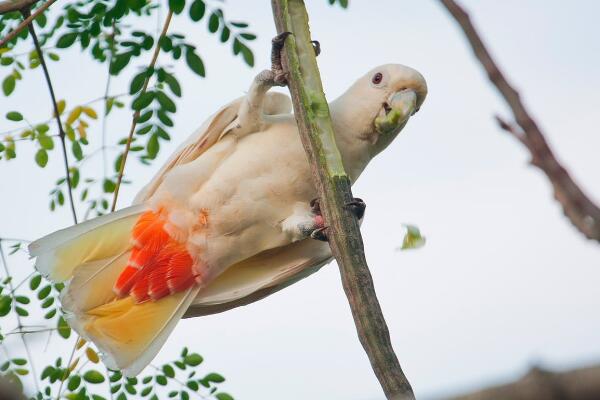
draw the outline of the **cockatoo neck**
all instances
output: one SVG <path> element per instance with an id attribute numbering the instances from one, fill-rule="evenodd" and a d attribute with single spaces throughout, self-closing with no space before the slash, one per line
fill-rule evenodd
<path id="1" fill-rule="evenodd" d="M 346 93 L 331 102 L 329 106 L 337 145 L 342 157 L 344 167 L 352 182 L 354 183 L 372 158 L 371 150 L 372 142 L 376 138 L 372 122 L 375 112 L 371 112 L 368 104 L 362 104 L 360 97 L 350 96 Z M 347 97 L 355 97 L 350 101 Z"/>

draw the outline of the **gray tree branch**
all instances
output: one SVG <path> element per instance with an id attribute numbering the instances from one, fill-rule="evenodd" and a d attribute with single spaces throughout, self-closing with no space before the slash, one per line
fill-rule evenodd
<path id="1" fill-rule="evenodd" d="M 3 1 L 0 1 L 0 15 L 3 14 L 15 11 L 19 11 L 23 9 L 31 7 L 34 4 L 40 0 L 7 0 Z"/>
<path id="2" fill-rule="evenodd" d="M 500 127 L 517 138 L 527 147 L 532 157 L 531 163 L 542 171 L 550 181 L 553 187 L 555 198 L 561 205 L 565 214 L 573 224 L 586 238 L 600 242 L 600 209 L 582 190 L 574 181 L 565 168 L 559 163 L 539 127 L 522 102 L 519 94 L 509 83 L 490 54 L 472 23 L 468 14 L 455 0 L 439 0 L 461 27 L 475 55 L 485 70 L 489 79 L 503 97 L 512 111 L 515 121 L 519 129 L 497 117 Z"/>
<path id="3" fill-rule="evenodd" d="M 389 332 L 376 295 L 372 279 L 366 260 L 358 222 L 346 206 L 352 199 L 350 181 L 344 170 L 335 141 L 327 102 L 323 93 L 321 80 L 311 40 L 307 13 L 303 0 L 271 0 L 278 33 L 288 31 L 294 33 L 287 38 L 283 56 L 284 68 L 288 74 L 288 81 L 300 135 L 310 163 L 314 180 L 320 196 L 322 210 L 328 229 L 329 243 L 340 270 L 343 285 L 353 315 L 359 338 L 369 358 L 373 369 L 388 399 L 414 399 L 412 389 L 400 366 L 391 344 Z"/>
<path id="4" fill-rule="evenodd" d="M 600 366 L 581 368 L 565 372 L 554 372 L 534 367 L 518 381 L 485 389 L 460 396 L 450 398 L 450 400 L 493 400 L 502 399 L 525 400 L 595 400 L 600 398 Z"/>

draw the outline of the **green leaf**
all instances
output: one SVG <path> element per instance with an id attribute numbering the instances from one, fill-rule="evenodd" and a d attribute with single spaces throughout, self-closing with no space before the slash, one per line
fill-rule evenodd
<path id="1" fill-rule="evenodd" d="M 122 373 L 118 371 L 115 371 L 110 377 L 110 382 L 114 383 L 115 382 L 119 381 L 122 377 Z"/>
<path id="2" fill-rule="evenodd" d="M 18 303 L 23 304 L 28 304 L 30 303 L 30 299 L 28 297 L 24 296 L 16 296 L 15 299 Z"/>
<path id="3" fill-rule="evenodd" d="M 162 91 L 158 91 L 157 93 L 156 91 L 156 97 L 159 103 L 163 109 L 169 112 L 176 112 L 176 106 L 174 102 L 163 92 Z"/>
<path id="4" fill-rule="evenodd" d="M 56 315 L 57 311 L 55 308 L 44 315 L 44 318 L 49 320 L 50 319 L 51 319 Z"/>
<path id="5" fill-rule="evenodd" d="M 53 305 L 55 300 L 54 297 L 49 297 L 42 303 L 41 307 L 44 309 L 45 309 Z"/>
<path id="6" fill-rule="evenodd" d="M 81 377 L 77 375 L 73 375 L 69 380 L 67 387 L 69 391 L 75 391 L 79 386 L 81 382 Z"/>
<path id="7" fill-rule="evenodd" d="M 187 365 L 192 366 L 196 366 L 203 362 L 203 359 L 200 355 L 196 353 L 192 353 L 184 357 L 184 361 Z"/>
<path id="8" fill-rule="evenodd" d="M 71 333 L 71 329 L 63 317 L 61 316 L 58 321 L 57 326 L 59 335 L 65 339 L 69 338 Z M 85 380 L 85 375 L 84 378 Z"/>
<path id="9" fill-rule="evenodd" d="M 50 150 L 54 149 L 54 143 L 52 137 L 51 137 L 44 135 L 38 135 L 38 141 L 43 149 Z"/>
<path id="10" fill-rule="evenodd" d="M 116 188 L 116 183 L 109 179 L 105 179 L 103 183 L 103 189 L 105 193 L 112 193 L 114 192 Z"/>
<path id="11" fill-rule="evenodd" d="M 77 39 L 78 33 L 76 32 L 71 32 L 63 35 L 57 40 L 56 47 L 61 48 L 67 48 L 71 46 L 75 41 Z"/>
<path id="12" fill-rule="evenodd" d="M 221 32 L 220 39 L 221 42 L 224 43 L 228 41 L 230 37 L 231 31 L 227 26 L 224 26 Z"/>
<path id="13" fill-rule="evenodd" d="M 205 68 L 202 59 L 195 53 L 194 49 L 188 47 L 186 53 L 186 61 L 190 69 L 201 77 L 205 77 Z"/>
<path id="14" fill-rule="evenodd" d="M 165 376 L 163 375 L 157 375 L 155 378 L 156 382 L 160 385 L 163 386 L 167 385 L 167 380 Z"/>
<path id="15" fill-rule="evenodd" d="M 148 155 L 151 159 L 155 158 L 159 151 L 160 146 L 158 140 L 158 135 L 155 133 L 151 135 L 150 139 L 149 139 L 146 147 Z"/>
<path id="16" fill-rule="evenodd" d="M 9 111 L 6 115 L 6 118 L 9 120 L 18 122 L 23 120 L 23 117 L 21 113 L 14 111 L 10 112 Z"/>
<path id="17" fill-rule="evenodd" d="M 426 242 L 426 238 L 422 236 L 420 231 L 418 227 L 413 225 L 403 225 L 404 230 L 405 228 L 405 233 L 402 244 L 399 250 L 409 250 L 416 249 L 420 248 L 424 246 Z"/>
<path id="18" fill-rule="evenodd" d="M 150 394 L 152 390 L 152 387 L 150 386 L 145 388 L 144 388 L 141 393 L 141 396 L 144 397 Z"/>
<path id="19" fill-rule="evenodd" d="M 188 395 L 187 391 L 182 390 L 180 393 L 180 399 L 183 400 L 189 400 L 189 393 Z"/>
<path id="20" fill-rule="evenodd" d="M 40 149 L 36 152 L 35 156 L 35 160 L 38 165 L 43 168 L 47 165 L 48 159 L 48 155 L 45 149 Z"/>
<path id="21" fill-rule="evenodd" d="M 214 12 L 210 14 L 208 26 L 209 32 L 214 33 L 218 31 L 219 25 L 220 20 L 218 15 L 216 15 L 218 14 Z"/>
<path id="22" fill-rule="evenodd" d="M 50 293 L 52 287 L 50 286 L 52 285 L 48 285 L 39 291 L 37 296 L 39 300 L 42 300 L 46 298 Z"/>
<path id="23" fill-rule="evenodd" d="M 29 313 L 24 309 L 18 306 L 16 306 L 15 309 L 18 315 L 21 316 L 25 317 L 29 315 Z"/>
<path id="24" fill-rule="evenodd" d="M 203 380 L 204 380 L 216 383 L 220 383 L 225 381 L 225 378 L 219 374 L 217 373 L 210 373 L 204 377 Z"/>
<path id="25" fill-rule="evenodd" d="M 192 20 L 196 22 L 203 18 L 204 14 L 205 14 L 206 6 L 203 0 L 195 0 L 190 7 L 189 13 Z"/>
<path id="26" fill-rule="evenodd" d="M 248 66 L 253 67 L 254 65 L 254 57 L 253 53 L 250 48 L 242 44 L 240 48 L 242 55 L 244 60 Z"/>
<path id="27" fill-rule="evenodd" d="M 83 376 L 83 378 L 86 382 L 90 383 L 95 384 L 103 383 L 105 381 L 105 377 L 99 372 L 95 370 L 87 370 Z"/>
<path id="28" fill-rule="evenodd" d="M 199 388 L 199 386 L 197 382 L 193 380 L 189 380 L 188 382 L 187 380 L 186 386 L 190 389 L 194 391 L 197 391 Z"/>
<path id="29" fill-rule="evenodd" d="M 171 90 L 177 97 L 181 97 L 182 93 L 181 88 L 177 80 L 173 75 L 169 74 L 168 73 L 165 77 L 165 81 Z"/>
<path id="30" fill-rule="evenodd" d="M 14 90 L 16 85 L 16 81 L 14 76 L 12 75 L 8 75 L 3 81 L 2 85 L 2 89 L 5 96 L 9 96 Z"/>
<path id="31" fill-rule="evenodd" d="M 40 275 L 34 275 L 29 282 L 29 289 L 34 290 L 38 288 L 42 282 L 42 276 Z"/>
<path id="32" fill-rule="evenodd" d="M 162 367 L 163 374 L 164 373 L 167 377 L 172 378 L 176 377 L 175 376 L 175 372 L 173 368 L 170 365 L 166 364 Z"/>
<path id="33" fill-rule="evenodd" d="M 72 144 L 72 152 L 75 157 L 78 161 L 81 161 L 83 158 L 83 154 L 81 146 L 79 142 L 77 141 L 73 141 Z"/>
<path id="34" fill-rule="evenodd" d="M 0 317 L 6 316 L 9 313 L 11 309 L 12 302 L 12 298 L 11 297 L 6 295 L 2 295 L 1 297 L 0 295 Z"/>
<path id="35" fill-rule="evenodd" d="M 185 0 L 169 0 L 169 8 L 176 14 L 180 14 L 183 10 L 185 6 Z"/>
<path id="36" fill-rule="evenodd" d="M 147 76 L 146 71 L 145 71 L 136 75 L 132 80 L 130 86 L 130 94 L 134 94 L 141 90 L 143 86 Z"/>
<path id="37" fill-rule="evenodd" d="M 25 359 L 17 358 L 15 359 L 13 359 L 12 362 L 13 363 L 16 365 L 21 366 L 23 366 L 27 364 L 27 361 Z"/>
<path id="38" fill-rule="evenodd" d="M 150 105 L 155 96 L 153 92 L 148 92 L 140 94 L 132 103 L 132 108 L 137 111 L 141 110 L 145 108 Z"/>
<path id="39" fill-rule="evenodd" d="M 241 33 L 240 36 L 245 39 L 248 40 L 254 40 L 256 39 L 256 35 L 249 33 Z"/>

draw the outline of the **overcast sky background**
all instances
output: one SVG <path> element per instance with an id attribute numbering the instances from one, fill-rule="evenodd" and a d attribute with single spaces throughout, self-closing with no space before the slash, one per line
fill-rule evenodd
<path id="1" fill-rule="evenodd" d="M 328 6 L 327 0 L 308 0 L 313 36 L 323 44 L 319 63 L 328 99 L 334 98 L 366 71 L 381 63 L 402 63 L 418 69 L 429 82 L 428 100 L 397 140 L 369 166 L 352 190 L 368 204 L 362 231 L 371 270 L 397 355 L 419 398 L 460 392 L 517 378 L 533 364 L 562 369 L 600 362 L 600 246 L 581 238 L 561 213 L 545 177 L 527 164 L 528 156 L 522 145 L 496 127 L 492 114 L 510 115 L 475 61 L 459 29 L 436 1 L 353 1 L 348 11 Z M 208 368 L 227 376 L 226 390 L 239 399 L 281 399 L 334 398 L 364 400 L 384 398 L 359 342 L 335 263 L 307 279 L 258 303 L 222 314 L 181 322 L 156 360 L 170 360 L 184 343 L 203 355 Z M 592 0 L 569 2 L 541 0 L 471 1 L 464 2 L 494 55 L 518 89 L 558 155 L 587 193 L 600 202 L 600 137 L 597 126 L 600 103 L 600 3 Z M 267 66 L 271 37 L 275 34 L 269 2 L 229 1 L 224 5 L 227 18 L 247 20 L 259 39 L 253 43 L 257 66 L 251 70 L 208 33 L 204 23 L 194 26 L 187 16 L 174 18 L 171 32 L 184 32 L 197 46 L 207 65 L 207 79 L 197 79 L 182 65 L 175 66 L 185 95 L 179 102 L 173 139 L 150 168 L 131 163 L 126 170 L 134 184 L 123 189 L 119 204 L 125 206 L 172 150 L 221 105 L 244 93 L 256 73 Z M 47 208 L 49 191 L 63 170 L 57 150 L 45 170 L 33 166 L 31 145 L 20 143 L 17 161 L 0 161 L 0 237 L 36 238 L 71 223 L 67 208 L 51 214 Z M 106 77 L 105 70 L 74 49 L 50 67 L 58 97 L 74 105 L 102 96 Z M 45 120 L 51 111 L 40 69 L 28 73 L 11 98 L 0 97 L 0 110 L 20 109 L 33 121 Z M 400 224 L 416 223 L 427 237 L 427 247 L 413 253 L 395 250 L 401 243 Z M 109 136 L 113 142 L 128 132 L 131 114 L 125 111 L 109 121 Z M 23 255 L 11 257 L 11 268 L 24 276 L 32 270 Z M 114 82 L 112 93 L 125 92 L 133 69 Z M 87 173 L 100 174 L 100 163 L 92 161 Z M 1 119 L 0 132 L 19 126 Z M 100 132 L 97 126 L 89 135 L 98 144 Z M 42 350 L 45 339 L 35 343 Z"/>

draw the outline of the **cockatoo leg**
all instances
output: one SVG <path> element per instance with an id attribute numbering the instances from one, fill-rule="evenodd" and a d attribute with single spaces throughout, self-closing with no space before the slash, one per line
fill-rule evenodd
<path id="1" fill-rule="evenodd" d="M 271 70 L 262 70 L 254 79 L 243 102 L 240 107 L 237 120 L 233 124 L 232 131 L 238 135 L 261 131 L 264 123 L 263 116 L 263 105 L 266 94 L 271 87 L 276 86 L 283 86 L 287 85 L 287 74 L 283 69 L 281 61 L 281 51 L 283 48 L 285 40 L 291 33 L 289 32 L 283 32 L 275 37 L 272 41 Z"/>
<path id="2" fill-rule="evenodd" d="M 310 237 L 316 240 L 324 241 L 328 241 L 327 232 L 327 226 L 324 225 L 324 221 L 322 215 L 320 205 L 320 201 L 317 197 L 310 202 L 311 211 L 315 216 L 315 220 L 320 221 L 320 226 L 315 226 L 315 227 L 310 234 Z M 353 200 L 345 205 L 356 217 L 359 221 L 360 224 L 364 216 L 366 207 L 366 203 L 362 199 L 358 198 L 354 198 Z"/>

